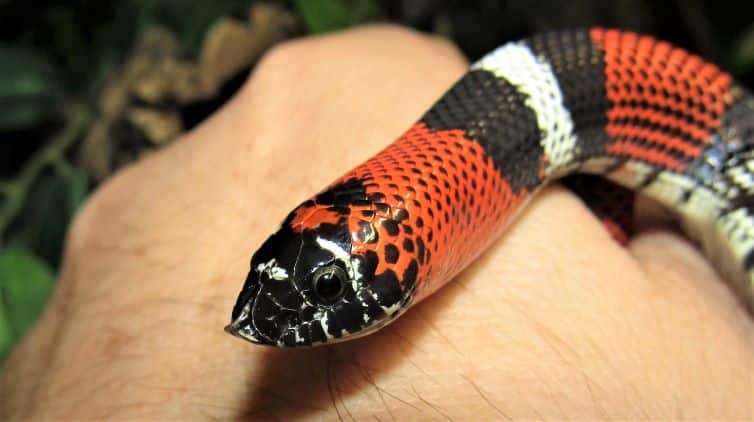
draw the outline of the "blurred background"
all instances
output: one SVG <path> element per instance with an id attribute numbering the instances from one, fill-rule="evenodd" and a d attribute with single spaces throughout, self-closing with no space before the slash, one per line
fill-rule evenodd
<path id="1" fill-rule="evenodd" d="M 314 0 L 270 1 L 236 0 L 120 0 L 104 1 L 0 0 L 0 361 L 36 319 L 54 287 L 67 229 L 77 210 L 96 187 L 119 169 L 168 143 L 206 118 L 237 90 L 264 51 L 285 39 L 337 30 L 369 21 L 391 21 L 454 40 L 471 61 L 500 44 L 541 30 L 598 25 L 631 29 L 669 40 L 722 66 L 749 87 L 754 86 L 754 18 L 734 3 L 703 0 L 650 1 L 634 0 L 592 1 L 585 0 L 473 1 L 429 0 Z"/>

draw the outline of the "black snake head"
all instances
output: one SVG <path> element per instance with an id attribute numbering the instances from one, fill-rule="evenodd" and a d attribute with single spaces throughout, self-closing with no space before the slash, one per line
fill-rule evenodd
<path id="1" fill-rule="evenodd" d="M 345 340 L 371 332 L 387 320 L 385 310 L 376 304 L 375 295 L 369 287 L 370 277 L 365 277 L 363 271 L 369 267 L 361 256 L 351 254 L 352 236 L 345 221 L 338 223 L 325 223 L 298 231 L 286 223 L 262 245 L 252 258 L 250 271 L 233 309 L 230 323 L 225 329 L 229 333 L 254 343 L 284 347 L 303 347 Z"/>

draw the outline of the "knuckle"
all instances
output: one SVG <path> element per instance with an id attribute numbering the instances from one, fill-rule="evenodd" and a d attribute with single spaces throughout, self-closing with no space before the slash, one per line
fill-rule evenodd
<path id="1" fill-rule="evenodd" d="M 461 58 L 459 50 L 448 40 L 423 33 L 407 27 L 386 23 L 374 23 L 360 26 L 347 30 L 330 34 L 300 38 L 279 43 L 266 52 L 258 64 L 255 74 L 270 72 L 285 72 L 290 69 L 299 69 L 303 66 L 325 60 L 332 60 L 342 54 L 367 54 L 371 51 L 378 51 L 382 54 L 409 55 L 423 57 L 434 55 L 444 57 Z"/>
<path id="2" fill-rule="evenodd" d="M 309 41 L 305 39 L 295 39 L 277 44 L 268 50 L 262 57 L 257 67 L 258 70 L 263 70 L 281 68 L 286 69 L 292 64 L 306 57 L 305 46 Z"/>

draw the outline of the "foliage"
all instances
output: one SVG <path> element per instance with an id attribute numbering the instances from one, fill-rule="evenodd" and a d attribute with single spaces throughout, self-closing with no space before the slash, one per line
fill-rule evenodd
<path id="1" fill-rule="evenodd" d="M 186 3 L 172 0 L 130 0 L 131 6 L 137 13 L 136 20 L 142 28 L 151 25 L 164 25 L 169 27 L 177 33 L 182 43 L 183 49 L 187 55 L 197 50 L 207 28 L 218 18 L 225 16 L 238 16 L 243 17 L 249 6 L 250 0 L 217 0 Z"/>
<path id="2" fill-rule="evenodd" d="M 17 157 L 24 161 L 14 178 L 0 179 L 0 360 L 36 317 L 47 298 L 60 262 L 67 229 L 76 212 L 90 192 L 90 177 L 71 160 L 70 148 L 82 140 L 89 124 L 97 91 L 107 72 L 120 62 L 140 32 L 151 25 L 163 25 L 172 29 L 178 35 L 184 56 L 195 54 L 206 28 L 220 16 L 244 16 L 250 0 L 218 0 L 188 4 L 169 0 L 120 0 L 113 2 L 95 3 L 74 0 L 66 5 L 48 4 L 39 11 L 37 5 L 11 4 L 6 12 L 0 2 L 0 15 L 12 16 L 15 6 L 29 11 L 27 26 L 33 30 L 0 42 L 0 148 L 0 155 L 12 155 L 18 151 L 35 151 L 30 155 Z M 0 168 L 0 176 L 9 175 L 8 170 Z M 37 148 L 25 148 L 23 144 L 36 144 Z"/>
<path id="3" fill-rule="evenodd" d="M 329 32 L 345 28 L 363 22 L 374 19 L 380 16 L 380 10 L 375 0 L 296 0 L 296 6 L 298 11 L 310 32 L 315 34 Z"/>
<path id="4" fill-rule="evenodd" d="M 22 336 L 35 320 L 43 308 L 52 290 L 54 283 L 54 274 L 51 268 L 42 260 L 25 250 L 12 248 L 8 248 L 0 252 L 0 307 L 0 360 L 2 360 L 13 344 Z"/>
<path id="5" fill-rule="evenodd" d="M 743 31 L 734 44 L 730 51 L 728 62 L 733 72 L 740 74 L 750 71 L 754 68 L 754 25 L 752 25 Z"/>
<path id="6" fill-rule="evenodd" d="M 26 205 L 19 215 L 13 227 L 8 230 L 7 243 L 12 246 L 23 248 L 34 252 L 54 268 L 58 268 L 62 253 L 66 230 L 77 211 L 88 195 L 89 180 L 88 176 L 84 171 L 73 168 L 60 169 L 58 174 L 48 176 L 41 179 L 29 194 Z"/>
<path id="7" fill-rule="evenodd" d="M 46 56 L 35 50 L 0 44 L 0 107 L 3 111 L 0 115 L 0 132 L 5 131 L 23 129 L 36 125 L 52 116 L 57 112 L 63 97 L 63 92 L 52 64 Z"/>

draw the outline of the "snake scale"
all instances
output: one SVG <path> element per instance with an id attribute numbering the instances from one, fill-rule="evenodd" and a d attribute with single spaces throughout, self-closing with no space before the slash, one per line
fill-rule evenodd
<path id="1" fill-rule="evenodd" d="M 754 98 L 721 69 L 668 43 L 630 32 L 598 28 L 542 33 L 521 41 L 504 44 L 478 61 L 425 115 L 389 146 L 296 207 L 252 257 L 250 272 L 234 306 L 227 332 L 255 343 L 288 347 L 327 344 L 373 333 L 449 282 L 496 240 L 530 198 L 549 182 L 574 174 L 593 174 L 638 193 L 645 194 L 671 211 L 688 237 L 694 240 L 751 310 L 754 303 Z"/>

